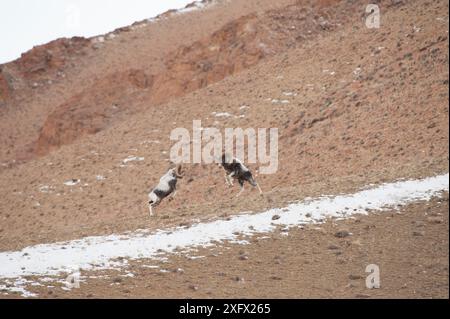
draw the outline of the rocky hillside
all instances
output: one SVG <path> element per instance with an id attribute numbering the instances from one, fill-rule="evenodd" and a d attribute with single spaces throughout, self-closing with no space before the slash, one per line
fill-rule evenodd
<path id="1" fill-rule="evenodd" d="M 280 52 L 260 59 L 258 54 L 236 54 L 236 59 L 225 59 L 236 50 L 243 50 L 241 42 L 229 40 L 237 34 L 226 30 L 235 23 L 223 25 L 206 37 L 170 52 L 159 67 L 160 72 L 145 72 L 140 68 L 129 68 L 106 77 L 99 73 L 91 83 L 92 89 L 83 89 L 52 110 L 42 123 L 59 123 L 36 131 L 41 133 L 37 150 L 42 156 L 20 165 L 6 164 L 2 166 L 0 190 L 4 195 L 1 204 L 2 229 L 0 233 L 4 247 L 16 247 L 26 243 L 79 237 L 88 234 L 106 233 L 143 227 L 160 227 L 188 222 L 193 218 L 207 218 L 219 215 L 278 206 L 290 200 L 326 193 L 355 190 L 360 186 L 406 177 L 420 177 L 448 171 L 448 67 L 448 35 L 447 2 L 435 2 L 418 11 L 420 0 L 407 3 L 385 4 L 384 27 L 379 30 L 367 29 L 361 19 L 361 3 L 352 4 L 356 13 L 329 29 L 317 26 L 314 36 L 288 47 L 299 34 L 289 30 L 279 33 Z M 203 127 L 214 126 L 221 130 L 227 127 L 279 128 L 279 170 L 273 175 L 257 175 L 266 196 L 263 200 L 249 189 L 245 203 L 232 200 L 235 190 L 224 187 L 222 172 L 214 166 L 189 164 L 176 201 L 164 202 L 159 216 L 147 222 L 146 194 L 167 168 L 171 143 L 169 137 L 172 129 L 177 127 L 192 128 L 192 119 L 201 119 Z M 239 30 L 246 30 L 245 25 L 261 16 L 270 26 L 282 12 L 288 20 L 289 12 L 314 10 L 309 5 L 295 4 L 238 19 Z M 222 59 L 240 65 L 258 63 L 222 79 L 208 78 L 217 72 Z M 203 53 L 207 43 L 202 39 L 228 39 L 223 50 L 228 55 Z M 155 94 L 164 82 L 173 83 L 166 95 L 174 97 L 157 105 L 150 102 L 163 94 Z M 270 44 L 263 31 L 254 31 L 262 36 L 248 37 L 249 49 L 257 47 L 251 39 L 255 38 Z M 204 68 L 196 68 L 187 61 L 199 56 L 203 57 Z M 80 180 L 76 186 L 64 185 L 73 179 Z M 177 98 L 181 86 L 188 92 Z M 250 166 L 257 173 L 257 165 Z"/>
<path id="2" fill-rule="evenodd" d="M 26 146 L 14 159 L 29 159 L 37 155 L 43 155 L 63 145 L 68 144 L 85 135 L 99 132 L 116 121 L 121 121 L 127 114 L 143 111 L 135 106 L 137 97 L 148 101 L 144 109 L 151 108 L 216 82 L 255 65 L 265 58 L 276 55 L 291 48 L 301 46 L 309 40 L 332 31 L 348 22 L 350 12 L 356 12 L 361 9 L 361 4 L 333 1 L 311 2 L 300 1 L 279 9 L 273 9 L 260 13 L 252 13 L 230 21 L 213 33 L 194 42 L 180 47 L 161 57 L 163 67 L 156 73 L 148 69 L 133 69 L 130 62 L 121 65 L 119 70 L 114 70 L 110 73 L 96 74 L 88 87 L 65 98 L 61 104 L 47 107 L 51 112 L 39 115 L 46 120 L 41 124 L 33 123 L 33 127 L 42 125 L 34 141 L 29 141 Z M 16 70 L 14 78 L 19 78 L 27 87 L 11 91 L 11 85 L 5 79 L 4 100 L 11 101 L 11 94 L 20 96 L 21 91 L 28 89 L 42 90 L 53 84 L 54 79 L 65 75 L 65 70 L 80 60 L 86 59 L 87 51 L 100 48 L 107 39 L 113 39 L 118 36 L 132 38 L 133 30 L 147 27 L 146 23 L 142 22 L 128 28 L 122 28 L 108 35 L 89 40 L 81 38 L 63 39 L 36 48 L 25 54 L 7 68 Z M 155 22 L 169 18 L 176 13 L 171 11 L 156 18 Z M 44 96 L 44 103 L 54 103 L 51 99 Z M 213 6 L 213 3 L 203 3 L 204 7 Z M 26 114 L 32 110 L 23 109 Z M 123 51 L 128 49 L 123 44 Z"/>
<path id="3" fill-rule="evenodd" d="M 201 222 L 229 221 L 232 215 L 263 212 L 325 195 L 349 194 L 387 182 L 449 173 L 449 76 L 448 1 L 392 0 L 377 1 L 381 12 L 381 28 L 369 29 L 365 24 L 367 1 L 235 0 L 202 2 L 89 39 L 61 39 L 36 48 L 0 68 L 0 251 L 18 250 L 31 245 L 144 230 L 150 233 L 177 228 L 181 231 Z M 379 214 L 366 207 L 367 215 L 350 215 L 351 207 L 339 208 L 344 220 L 322 219 L 321 223 L 287 230 L 278 227 L 261 238 L 249 238 L 246 247 L 226 242 L 199 250 L 201 257 L 193 261 L 188 254 L 174 254 L 156 268 L 147 268 L 138 260 L 129 262 L 130 277 L 111 270 L 83 282 L 81 289 L 68 291 L 45 284 L 29 288 L 45 297 L 161 296 L 176 297 L 359 297 L 448 297 L 448 192 L 439 198 L 416 202 Z M 201 120 L 203 127 L 228 128 L 279 128 L 278 171 L 274 174 L 260 174 L 260 163 L 248 165 L 263 190 L 263 195 L 247 186 L 240 198 L 234 197 L 240 189 L 224 185 L 223 171 L 215 165 L 187 164 L 175 199 L 163 201 L 151 218 L 148 213 L 147 194 L 169 167 L 170 131 L 182 127 L 191 132 L 193 120 Z M 366 290 L 364 266 L 376 262 L 382 267 L 382 289 Z"/>
<path id="4" fill-rule="evenodd" d="M 132 104 L 120 102 L 135 100 L 129 94 L 141 94 L 148 102 L 148 107 L 158 105 L 209 85 L 255 65 L 263 59 L 277 54 L 318 35 L 318 33 L 332 30 L 337 25 L 345 22 L 345 12 L 354 11 L 355 7 L 343 6 L 343 8 L 315 6 L 307 10 L 300 10 L 298 3 L 282 9 L 270 11 L 261 15 L 251 14 L 230 22 L 211 35 L 188 46 L 184 46 L 169 54 L 164 60 L 165 69 L 159 74 L 147 75 L 141 70 L 132 71 L 135 84 L 140 79 L 141 84 L 134 87 L 142 91 L 129 90 L 125 87 L 116 87 L 110 82 L 122 78 L 117 74 L 109 75 L 95 83 L 87 90 L 78 94 L 52 112 L 43 126 L 37 142 L 36 154 L 43 154 L 64 144 L 70 143 L 80 136 L 100 131 L 117 119 L 118 113 L 137 111 Z M 128 80 L 118 80 L 126 86 Z M 100 99 L 92 98 L 99 95 Z"/>

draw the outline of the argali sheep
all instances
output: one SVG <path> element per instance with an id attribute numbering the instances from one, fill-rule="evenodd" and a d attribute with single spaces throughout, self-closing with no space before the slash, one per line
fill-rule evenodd
<path id="1" fill-rule="evenodd" d="M 154 215 L 153 214 L 153 208 L 160 204 L 161 201 L 168 196 L 171 195 L 171 200 L 176 194 L 176 188 L 177 180 L 183 178 L 181 170 L 181 165 L 178 165 L 174 168 L 170 168 L 165 175 L 161 177 L 157 186 L 148 194 L 149 200 L 149 206 L 150 216 Z"/>
<path id="2" fill-rule="evenodd" d="M 227 185 L 233 186 L 233 178 L 237 180 L 241 188 L 240 192 L 235 197 L 239 197 L 244 190 L 244 182 L 246 181 L 252 185 L 253 187 L 257 187 L 261 195 L 262 191 L 258 184 L 255 180 L 250 170 L 238 159 L 234 157 L 229 157 L 225 154 L 223 154 L 219 165 L 222 166 L 225 171 L 225 180 Z"/>

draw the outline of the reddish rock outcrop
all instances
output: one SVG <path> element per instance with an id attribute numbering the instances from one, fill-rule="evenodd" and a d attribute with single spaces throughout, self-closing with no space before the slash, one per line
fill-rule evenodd
<path id="1" fill-rule="evenodd" d="M 113 119 L 117 115 L 127 109 L 126 99 L 134 92 L 145 89 L 151 86 L 153 82 L 152 77 L 147 75 L 141 70 L 136 70 L 132 69 L 125 72 L 118 72 L 105 77 L 96 81 L 90 88 L 75 95 L 49 115 L 41 131 L 39 137 L 36 143 L 35 154 L 40 155 L 44 155 L 56 148 L 62 145 L 71 143 L 78 138 L 87 134 L 94 134 L 104 129 Z"/>
<path id="2" fill-rule="evenodd" d="M 48 77 L 53 74 L 64 69 L 65 66 L 77 55 L 83 55 L 83 49 L 91 42 L 88 39 L 80 37 L 75 37 L 70 39 L 64 38 L 56 40 L 44 45 L 37 46 L 22 55 L 21 58 L 13 62 L 25 79 L 36 81 L 41 80 L 43 76 Z"/>
<path id="3" fill-rule="evenodd" d="M 167 71 L 157 76 L 157 81 L 152 93 L 154 103 L 164 103 L 168 96 L 176 97 L 206 86 L 222 79 L 229 75 L 254 65 L 269 53 L 263 35 L 263 30 L 257 27 L 258 20 L 256 15 L 250 15 L 239 19 L 228 24 L 207 38 L 196 42 L 189 46 L 185 46 L 180 48 L 166 59 Z"/>
<path id="4" fill-rule="evenodd" d="M 158 75 L 152 93 L 152 102 L 157 103 L 167 102 L 167 97 L 176 97 L 180 96 L 221 80 L 228 76 L 254 66 L 267 56 L 272 56 L 307 39 L 312 38 L 319 32 L 330 31 L 336 27 L 336 22 L 346 19 L 344 15 L 337 15 L 335 11 L 330 9 L 335 0 L 319 2 L 312 12 L 303 10 L 297 5 L 291 5 L 279 10 L 272 10 L 261 15 L 253 14 L 247 15 L 228 23 L 209 37 L 196 42 L 189 46 L 182 46 L 166 59 L 166 72 Z"/>

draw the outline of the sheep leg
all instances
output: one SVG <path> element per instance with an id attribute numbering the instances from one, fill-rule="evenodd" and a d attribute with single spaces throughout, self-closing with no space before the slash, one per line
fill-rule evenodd
<path id="1" fill-rule="evenodd" d="M 230 182 L 229 181 L 228 176 L 225 172 L 224 176 L 226 184 L 226 185 L 230 186 Z"/>
<path id="2" fill-rule="evenodd" d="M 256 187 L 258 188 L 260 194 L 262 195 L 263 193 L 258 183 L 256 183 Z"/>
<path id="3" fill-rule="evenodd" d="M 232 174 L 227 175 L 227 178 L 229 182 L 229 186 L 233 186 L 233 181 L 232 179 L 235 174 L 235 172 L 230 173 Z"/>
<path id="4" fill-rule="evenodd" d="M 153 216 L 153 207 L 154 207 L 158 206 L 161 200 L 161 199 L 158 198 L 156 201 L 152 200 L 149 203 L 149 208 L 150 216 Z"/>
<path id="5" fill-rule="evenodd" d="M 153 208 L 152 210 L 153 205 L 151 204 L 149 204 L 149 208 L 150 216 L 153 216 Z"/>
<path id="6" fill-rule="evenodd" d="M 234 186 L 233 185 L 233 182 L 231 177 L 229 175 L 225 174 L 225 178 L 226 184 L 230 187 Z"/>
<path id="7" fill-rule="evenodd" d="M 176 188 L 173 193 L 171 193 L 169 197 L 169 201 L 172 201 L 176 195 L 177 191 Z"/>
<path id="8" fill-rule="evenodd" d="M 236 196 L 236 198 L 240 196 L 244 190 L 244 185 L 243 184 L 239 185 L 241 186 L 241 188 L 239 192 Z"/>

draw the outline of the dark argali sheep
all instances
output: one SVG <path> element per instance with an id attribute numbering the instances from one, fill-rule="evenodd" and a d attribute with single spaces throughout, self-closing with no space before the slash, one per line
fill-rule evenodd
<path id="1" fill-rule="evenodd" d="M 261 195 L 262 191 L 258 184 L 255 180 L 250 170 L 238 159 L 233 157 L 229 157 L 225 154 L 223 154 L 219 165 L 222 166 L 225 171 L 225 180 L 228 186 L 233 186 L 233 178 L 237 180 L 241 188 L 240 192 L 235 196 L 239 197 L 244 190 L 244 182 L 246 181 L 254 187 L 257 187 Z"/>
<path id="2" fill-rule="evenodd" d="M 161 201 L 168 196 L 171 195 L 171 200 L 175 196 L 176 192 L 176 188 L 177 180 L 183 178 L 181 170 L 181 165 L 178 165 L 174 168 L 170 168 L 165 175 L 161 177 L 159 182 L 157 186 L 148 194 L 149 200 L 149 206 L 150 216 L 154 215 L 153 214 L 153 208 L 160 204 Z"/>

